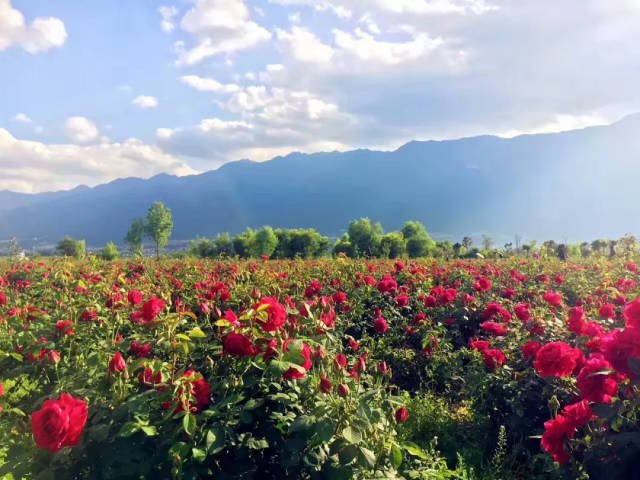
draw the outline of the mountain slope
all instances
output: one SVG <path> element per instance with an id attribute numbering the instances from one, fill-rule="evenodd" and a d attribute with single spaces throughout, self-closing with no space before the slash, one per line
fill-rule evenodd
<path id="1" fill-rule="evenodd" d="M 392 153 L 362 150 L 307 155 L 296 153 L 261 163 L 243 161 L 226 164 L 221 169 L 190 177 L 157 176 L 147 180 L 129 178 L 96 187 L 28 196 L 28 201 L 16 194 L 0 211 L 0 239 L 13 235 L 26 242 L 35 237 L 52 242 L 68 234 L 96 245 L 123 238 L 133 217 L 142 216 L 153 201 L 160 200 L 173 210 L 175 239 L 185 239 L 227 231 L 235 234 L 247 228 L 268 224 L 277 227 L 315 227 L 324 234 L 338 235 L 351 219 L 365 216 L 381 221 L 386 230 L 398 229 L 405 220 L 414 219 L 424 223 L 428 230 L 458 237 L 473 232 L 488 232 L 495 235 L 519 233 L 529 238 L 584 239 L 618 236 L 630 231 L 640 231 L 640 217 L 637 213 L 637 186 L 640 175 L 640 115 L 633 115 L 611 125 L 555 134 L 526 135 L 509 139 L 487 136 L 445 141 L 410 142 Z"/>

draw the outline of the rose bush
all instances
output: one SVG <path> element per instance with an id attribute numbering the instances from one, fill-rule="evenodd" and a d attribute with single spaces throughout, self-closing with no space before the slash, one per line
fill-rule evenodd
<path id="1" fill-rule="evenodd" d="M 254 262 L 173 260 L 121 262 L 48 260 L 36 263 L 0 264 L 0 474 L 17 478 L 299 478 L 619 478 L 633 478 L 640 448 L 640 306 L 636 258 L 591 259 L 572 264 L 544 258 L 515 257 L 501 260 L 421 261 L 402 262 L 340 259 Z"/>

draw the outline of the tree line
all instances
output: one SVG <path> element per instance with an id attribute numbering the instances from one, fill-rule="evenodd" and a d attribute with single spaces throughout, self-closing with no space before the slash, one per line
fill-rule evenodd
<path id="1" fill-rule="evenodd" d="M 250 228 L 235 236 L 223 233 L 212 239 L 199 237 L 190 241 L 184 255 L 200 258 L 253 258 L 266 257 L 278 259 L 309 258 L 343 255 L 352 258 L 457 258 L 496 257 L 536 253 L 549 256 L 556 256 L 564 260 L 582 258 L 589 256 L 614 256 L 619 248 L 624 252 L 635 250 L 638 245 L 635 236 L 628 234 L 618 240 L 597 240 L 573 244 L 559 243 L 549 240 L 539 244 L 534 240 L 524 243 L 519 235 L 515 235 L 515 242 L 505 243 L 502 249 L 495 248 L 491 237 L 483 234 L 480 246 L 474 247 L 472 238 L 466 235 L 460 242 L 434 241 L 420 222 L 409 221 L 399 230 L 385 233 L 382 225 L 367 218 L 350 221 L 346 233 L 333 244 L 328 237 L 322 235 L 314 229 L 277 229 L 267 226 L 255 230 Z M 143 256 L 143 241 L 146 237 L 153 242 L 157 258 L 167 244 L 173 230 L 172 211 L 160 202 L 155 202 L 148 210 L 146 217 L 135 218 L 124 238 L 132 256 Z M 82 258 L 86 253 L 85 241 L 65 237 L 55 248 L 60 255 Z M 112 260 L 120 256 L 116 245 L 110 241 L 98 255 L 107 260 Z"/>

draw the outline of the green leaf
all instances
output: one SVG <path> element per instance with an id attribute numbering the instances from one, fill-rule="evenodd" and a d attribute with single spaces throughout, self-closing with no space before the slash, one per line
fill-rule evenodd
<path id="1" fill-rule="evenodd" d="M 224 431 L 220 427 L 216 427 L 211 429 L 207 432 L 206 439 L 207 450 L 212 454 L 216 454 L 223 450 L 225 446 L 225 440 Z"/>
<path id="2" fill-rule="evenodd" d="M 207 336 L 201 329 L 200 327 L 196 327 L 189 332 L 188 331 L 188 336 L 192 338 L 206 338 Z"/>
<path id="3" fill-rule="evenodd" d="M 362 441 L 362 433 L 358 430 L 357 429 L 350 427 L 346 427 L 342 432 L 343 437 L 348 441 L 351 443 L 356 444 Z"/>
<path id="4" fill-rule="evenodd" d="M 427 456 L 419 446 L 412 442 L 405 442 L 402 444 L 402 448 L 412 455 L 422 459 L 427 459 Z"/>
<path id="5" fill-rule="evenodd" d="M 289 429 L 289 434 L 301 431 L 305 432 L 309 430 L 314 427 L 315 421 L 315 417 L 305 416 L 300 416 L 294 422 Z"/>
<path id="6" fill-rule="evenodd" d="M 147 436 L 156 436 L 157 434 L 157 430 L 155 426 L 150 426 L 146 425 L 144 426 L 140 426 L 140 428 L 146 435 Z"/>
<path id="7" fill-rule="evenodd" d="M 135 422 L 128 422 L 124 424 L 119 433 L 119 436 L 124 437 L 128 437 L 136 433 L 140 430 L 140 425 L 139 425 Z"/>
<path id="8" fill-rule="evenodd" d="M 264 439 L 256 439 L 252 437 L 247 441 L 247 446 L 251 449 L 256 450 L 260 450 L 265 449 L 269 447 L 269 443 Z"/>
<path id="9" fill-rule="evenodd" d="M 347 464 L 353 461 L 359 453 L 358 447 L 354 445 L 348 445 L 339 451 L 339 460 L 341 464 Z"/>
<path id="10" fill-rule="evenodd" d="M 176 457 L 180 459 L 184 459 L 188 452 L 188 445 L 184 442 L 178 442 L 171 446 L 169 450 L 169 455 L 173 461 Z"/>
<path id="11" fill-rule="evenodd" d="M 190 341 L 190 337 L 184 334 L 183 334 L 179 333 L 181 334 L 176 334 L 176 338 L 180 340 L 186 341 L 186 342 Z"/>
<path id="12" fill-rule="evenodd" d="M 372 451 L 368 449 L 363 447 L 359 447 L 358 461 L 361 465 L 366 466 L 370 468 L 374 467 L 376 463 L 376 459 L 375 455 Z"/>
<path id="13" fill-rule="evenodd" d="M 330 441 L 334 434 L 335 428 L 335 423 L 330 419 L 326 418 L 314 424 L 314 433 L 317 435 L 320 442 L 326 442 Z"/>
<path id="14" fill-rule="evenodd" d="M 207 450 L 209 450 L 216 440 L 216 433 L 212 430 L 208 430 L 206 436 L 206 446 Z"/>
<path id="15" fill-rule="evenodd" d="M 390 452 L 389 459 L 392 466 L 395 470 L 398 470 L 402 462 L 402 452 L 400 448 L 395 444 L 394 443 L 391 447 Z"/>
<path id="16" fill-rule="evenodd" d="M 183 417 L 183 427 L 187 435 L 191 436 L 195 433 L 197 425 L 195 415 L 187 414 Z"/>
<path id="17" fill-rule="evenodd" d="M 216 326 L 222 327 L 226 327 L 231 326 L 231 324 L 228 320 L 224 319 L 219 319 L 213 324 Z"/>
<path id="18" fill-rule="evenodd" d="M 192 448 L 192 453 L 194 460 L 198 462 L 198 463 L 202 463 L 206 458 L 208 453 L 204 450 L 197 448 L 193 447 L 195 448 Z"/>

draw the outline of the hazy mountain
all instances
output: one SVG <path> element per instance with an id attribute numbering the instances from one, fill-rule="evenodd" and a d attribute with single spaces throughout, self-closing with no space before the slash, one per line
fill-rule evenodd
<path id="1" fill-rule="evenodd" d="M 261 163 L 246 161 L 232 162 L 214 171 L 187 177 L 160 175 L 147 180 L 132 178 L 122 179 L 93 188 L 81 187 L 70 191 L 29 195 L 0 191 L 0 240 L 14 234 L 24 243 L 34 238 L 52 243 L 67 234 L 95 245 L 122 240 L 133 217 L 143 216 L 151 202 L 160 200 L 173 210 L 176 240 L 213 235 L 220 232 L 238 233 L 248 226 L 313 227 L 328 235 L 339 235 L 351 219 L 367 216 L 382 223 L 386 230 L 398 229 L 409 218 L 423 222 L 429 231 L 459 239 L 462 235 L 486 231 L 496 237 L 518 233 L 529 239 L 593 239 L 599 237 L 617 237 L 640 230 L 638 186 L 640 182 L 640 115 L 630 116 L 613 125 L 555 134 L 526 135 L 508 139 L 485 136 L 446 141 L 411 142 L 392 152 L 358 150 L 342 153 L 292 154 Z"/>

